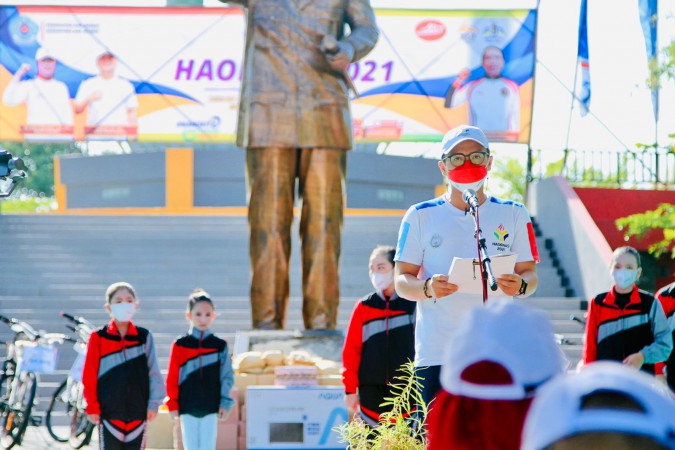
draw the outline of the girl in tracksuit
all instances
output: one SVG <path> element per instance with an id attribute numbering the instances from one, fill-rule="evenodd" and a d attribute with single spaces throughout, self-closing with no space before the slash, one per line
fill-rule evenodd
<path id="1" fill-rule="evenodd" d="M 225 421 L 235 401 L 229 396 L 234 380 L 231 360 L 226 342 L 216 336 L 208 329 L 215 317 L 214 306 L 209 294 L 198 288 L 189 296 L 186 317 L 191 324 L 189 332 L 172 343 L 167 378 L 167 397 L 166 402 L 171 415 L 175 419 L 180 419 L 183 447 L 187 450 L 214 450 L 216 446 L 218 420 Z"/>
<path id="2" fill-rule="evenodd" d="M 343 380 L 345 388 L 345 400 L 349 409 L 360 413 L 360 417 L 371 427 L 378 426 L 381 414 L 388 411 L 386 407 L 381 406 L 385 398 L 393 396 L 390 384 L 396 382 L 395 377 L 404 374 L 398 371 L 402 365 L 414 359 L 414 331 L 416 303 L 399 297 L 394 290 L 394 262 L 395 248 L 390 246 L 378 246 L 373 250 L 369 262 L 370 277 L 375 291 L 362 298 L 356 304 L 351 317 L 343 349 Z"/>
<path id="3" fill-rule="evenodd" d="M 613 360 L 654 374 L 654 364 L 667 360 L 673 347 L 673 337 L 661 304 L 651 293 L 638 289 L 636 283 L 642 271 L 639 252 L 632 247 L 625 246 L 616 249 L 613 254 L 611 269 L 611 274 L 615 283 L 609 291 L 596 295 L 589 303 L 583 352 L 584 365 L 599 360 Z"/>
<path id="4" fill-rule="evenodd" d="M 164 382 L 159 369 L 152 335 L 149 330 L 135 325 L 131 320 L 138 306 L 134 288 L 128 283 L 121 282 L 110 285 L 106 292 L 106 309 L 113 317 L 108 324 L 92 333 L 89 339 L 83 373 L 84 396 L 87 403 L 87 413 L 89 420 L 99 427 L 100 448 L 107 450 L 139 450 L 145 448 L 146 423 L 154 420 L 165 393 Z"/>

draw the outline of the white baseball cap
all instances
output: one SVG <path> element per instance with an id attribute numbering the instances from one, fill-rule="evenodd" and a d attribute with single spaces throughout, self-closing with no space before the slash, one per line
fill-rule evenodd
<path id="1" fill-rule="evenodd" d="M 671 449 L 675 449 L 675 401 L 667 394 L 655 387 L 656 379 L 635 369 L 626 367 L 617 362 L 595 362 L 587 366 L 578 374 L 572 374 L 556 379 L 542 389 L 537 395 L 528 414 L 524 428 L 521 450 L 541 450 L 564 438 L 583 433 L 604 432 L 638 435 L 649 437 Z M 611 393 L 623 395 L 634 401 L 641 411 L 608 406 L 604 407 L 595 406 L 584 408 L 584 400 L 595 393 Z"/>
<path id="2" fill-rule="evenodd" d="M 41 47 L 36 51 L 35 58 L 36 61 L 39 61 L 43 59 L 49 58 L 54 60 L 58 60 L 57 59 L 53 52 L 52 52 L 46 47 Z"/>
<path id="3" fill-rule="evenodd" d="M 102 57 L 106 55 L 111 55 L 109 56 L 115 57 L 115 54 L 111 51 L 107 49 L 104 49 L 97 55 L 96 60 L 97 61 Z"/>
<path id="4" fill-rule="evenodd" d="M 446 391 L 455 395 L 488 400 L 520 400 L 530 397 L 537 387 L 564 371 L 569 364 L 555 341 L 551 322 L 544 313 L 510 302 L 503 301 L 488 307 L 474 308 L 468 315 L 458 328 L 449 343 L 441 372 L 441 384 Z M 502 375 L 498 380 L 489 376 L 481 380 L 475 379 L 476 369 L 480 372 L 480 367 L 484 367 L 497 377 L 497 371 Z"/>
<path id="5" fill-rule="evenodd" d="M 445 134 L 441 144 L 442 152 L 441 160 L 444 160 L 456 145 L 467 140 L 472 140 L 480 144 L 489 151 L 489 142 L 483 131 L 479 128 L 467 125 L 461 125 L 452 129 Z"/>

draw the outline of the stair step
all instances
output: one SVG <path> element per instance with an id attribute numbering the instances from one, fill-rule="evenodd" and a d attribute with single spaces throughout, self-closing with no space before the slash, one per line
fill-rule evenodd
<path id="1" fill-rule="evenodd" d="M 61 216 L 57 215 L 23 216 L 1 215 L 0 220 L 0 236 L 13 243 L 11 269 L 0 274 L 0 314 L 9 315 L 26 321 L 38 329 L 67 333 L 66 321 L 58 315 L 60 311 L 81 315 L 99 326 L 110 320 L 103 308 L 105 288 L 113 281 L 128 280 L 137 288 L 140 302 L 137 322 L 153 331 L 160 368 L 166 370 L 170 346 L 174 339 L 188 330 L 184 314 L 187 295 L 195 286 L 203 287 L 212 294 L 219 316 L 213 324 L 213 331 L 233 345 L 237 331 L 251 329 L 249 286 L 248 225 L 246 216 Z M 372 288 L 366 271 L 370 251 L 377 244 L 395 244 L 401 217 L 389 216 L 378 217 L 347 216 L 344 221 L 340 273 L 341 296 L 338 312 L 338 329 L 346 329 L 355 302 Z M 564 336 L 566 344 L 561 346 L 573 364 L 580 356 L 583 327 L 568 318 L 573 314 L 582 315 L 579 298 L 564 298 L 565 290 L 560 286 L 558 270 L 545 256 L 544 261 L 538 265 L 539 287 L 535 296 L 517 301 L 545 312 L 551 319 L 555 332 Z M 293 239 L 289 278 L 291 292 L 286 329 L 302 329 L 298 220 L 292 228 Z M 60 347 L 59 369 L 56 374 L 41 376 L 38 412 L 46 410 L 51 393 L 65 377 L 76 355 L 70 343 Z M 0 340 L 12 339 L 11 331 L 0 323 Z M 539 237 L 540 249 L 547 244 Z"/>

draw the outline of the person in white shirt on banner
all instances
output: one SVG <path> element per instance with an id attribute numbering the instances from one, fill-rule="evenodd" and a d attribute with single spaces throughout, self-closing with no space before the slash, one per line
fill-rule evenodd
<path id="1" fill-rule="evenodd" d="M 114 54 L 107 50 L 98 56 L 96 61 L 99 71 L 99 75 L 88 79 L 82 82 L 78 90 L 75 100 L 75 111 L 78 115 L 88 109 L 86 122 L 85 133 L 88 138 L 103 139 L 107 138 L 118 139 L 135 138 L 137 134 L 137 114 L 138 102 L 134 87 L 131 82 L 115 75 L 117 60 Z"/>
<path id="2" fill-rule="evenodd" d="M 37 76 L 33 79 L 22 80 L 31 70 L 30 64 L 23 64 L 16 72 L 4 91 L 2 99 L 3 103 L 8 106 L 15 106 L 26 104 L 27 113 L 25 125 L 20 128 L 27 141 L 58 140 L 73 140 L 73 112 L 68 89 L 65 83 L 54 79 L 54 75 L 57 65 L 57 58 L 47 47 L 41 47 L 36 53 Z"/>
<path id="3" fill-rule="evenodd" d="M 468 110 L 469 124 L 480 128 L 492 139 L 497 139 L 503 141 L 517 141 L 520 129 L 520 93 L 518 83 L 502 76 L 505 60 L 501 49 L 494 46 L 487 46 L 483 52 L 482 65 L 486 76 L 464 83 L 470 75 L 469 70 L 462 70 L 447 92 L 445 103 L 445 108 L 454 108 L 464 103 L 468 103 Z"/>
<path id="4" fill-rule="evenodd" d="M 529 213 L 522 204 L 488 195 L 484 190 L 484 184 L 493 161 L 486 136 L 479 128 L 463 125 L 449 131 L 443 139 L 441 160 L 438 165 L 444 178 L 448 180 L 448 192 L 439 197 L 410 207 L 402 220 L 395 259 L 395 288 L 401 297 L 418 301 L 415 337 L 415 366 L 423 380 L 422 397 L 428 405 L 440 387 L 439 377 L 445 346 L 467 312 L 473 308 L 484 306 L 482 295 L 458 292 L 459 286 L 448 282 L 448 273 L 454 257 L 477 258 L 474 218 L 465 211 L 469 208 L 462 197 L 467 188 L 476 191 L 479 207 L 477 208 L 482 234 L 485 239 L 489 256 L 513 253 L 517 255 L 513 273 L 495 273 L 499 290 L 489 295 L 489 302 L 508 301 L 514 296 L 521 298 L 531 295 L 537 288 L 537 275 L 535 263 L 540 261 Z M 480 279 L 480 269 L 475 271 Z"/>

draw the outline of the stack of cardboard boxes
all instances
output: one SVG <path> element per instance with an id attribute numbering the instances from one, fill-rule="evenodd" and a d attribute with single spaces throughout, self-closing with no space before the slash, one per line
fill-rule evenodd
<path id="1" fill-rule="evenodd" d="M 342 386 L 342 363 L 311 356 L 308 352 L 298 350 L 285 354 L 277 349 L 263 352 L 256 351 L 244 352 L 233 357 L 233 367 L 235 371 L 235 386 L 230 394 L 236 403 L 226 421 L 219 422 L 217 446 L 215 450 L 246 450 L 246 398 L 247 388 L 251 386 L 272 386 L 276 385 L 297 386 Z M 151 449 L 176 449 L 183 450 L 179 421 L 173 421 L 166 409 L 162 408 L 157 419 L 148 426 L 147 447 Z"/>

